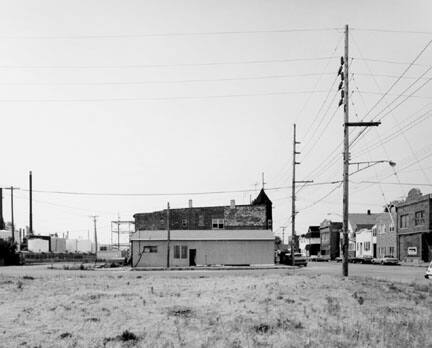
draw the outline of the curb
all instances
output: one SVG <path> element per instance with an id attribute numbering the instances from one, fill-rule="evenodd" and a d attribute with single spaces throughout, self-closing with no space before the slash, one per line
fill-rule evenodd
<path id="1" fill-rule="evenodd" d="M 295 266 L 265 266 L 261 267 L 255 266 L 215 266 L 213 267 L 174 267 L 170 268 L 162 267 L 139 267 L 131 268 L 131 271 L 220 271 L 249 270 L 269 270 L 280 269 L 284 270 L 293 269 L 299 268 Z"/>

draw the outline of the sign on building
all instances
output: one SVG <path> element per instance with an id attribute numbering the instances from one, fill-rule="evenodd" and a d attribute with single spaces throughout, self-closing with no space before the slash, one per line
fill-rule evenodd
<path id="1" fill-rule="evenodd" d="M 416 256 L 417 254 L 417 247 L 408 247 L 407 251 L 409 256 Z"/>

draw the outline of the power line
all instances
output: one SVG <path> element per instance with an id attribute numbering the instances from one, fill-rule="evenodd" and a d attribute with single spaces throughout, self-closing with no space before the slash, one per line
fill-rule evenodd
<path id="1" fill-rule="evenodd" d="M 185 96 L 163 97 L 126 97 L 122 98 L 117 97 L 113 98 L 81 98 L 59 99 L 0 99 L 0 102 L 9 103 L 17 102 L 24 103 L 34 103 L 43 102 L 50 103 L 87 102 L 123 102 L 146 101 L 155 101 L 178 100 L 198 100 L 213 99 L 236 98 L 248 97 L 269 96 L 298 95 L 310 93 L 310 91 L 282 91 L 280 92 L 250 93 L 217 95 L 193 96 Z M 326 93 L 326 91 L 317 91 L 314 93 Z"/>
<path id="2" fill-rule="evenodd" d="M 103 193 L 99 192 L 90 192 L 68 191 L 39 190 L 32 190 L 36 193 L 53 194 L 62 195 L 85 196 L 105 196 L 138 197 L 167 196 L 183 196 L 204 195 L 221 194 L 232 193 L 255 192 L 255 189 L 245 189 L 241 190 L 227 190 L 213 191 L 191 192 L 182 192 L 160 193 L 117 193 L 107 192 Z M 286 189 L 290 189 L 293 187 L 290 185 L 288 186 L 270 187 L 266 187 L 266 191 L 270 191 Z M 317 186 L 334 184 L 339 182 L 331 181 L 326 182 L 307 183 L 307 185 Z M 27 189 L 23 189 L 20 191 L 28 191 Z"/>
<path id="3" fill-rule="evenodd" d="M 92 86 L 97 85 L 136 85 L 159 84 L 166 84 L 189 83 L 212 82 L 237 81 L 262 80 L 269 79 L 284 79 L 300 77 L 312 77 L 324 74 L 330 75 L 332 73 L 324 73 L 326 72 L 319 73 L 314 73 L 286 74 L 280 75 L 269 75 L 245 77 L 241 77 L 206 79 L 195 79 L 173 80 L 159 80 L 135 81 L 117 81 L 95 82 L 0 82 L 0 85 L 14 86 L 29 85 L 42 86 L 46 85 L 51 86 L 79 86 L 88 85 Z"/>
<path id="4" fill-rule="evenodd" d="M 46 65 L 0 65 L 0 69 L 21 69 L 25 70 L 30 69 L 125 69 L 148 68 L 178 67 L 193 66 L 205 66 L 228 65 L 242 65 L 257 64 L 280 63 L 312 61 L 328 60 L 334 57 L 304 57 L 302 58 L 288 58 L 282 59 L 260 60 L 236 61 L 216 62 L 194 63 L 178 63 L 156 64 L 140 64 L 118 65 Z"/>
<path id="5" fill-rule="evenodd" d="M 374 28 L 352 28 L 350 29 L 355 31 L 362 32 L 372 32 L 391 33 L 395 33 L 402 34 L 400 33 L 407 34 L 417 34 L 432 35 L 432 32 L 428 31 L 423 31 L 403 30 L 384 29 Z"/>
<path id="6" fill-rule="evenodd" d="M 339 31 L 342 28 L 334 28 L 328 27 L 326 28 L 294 28 L 280 29 L 258 30 L 230 31 L 197 32 L 169 33 L 159 33 L 137 34 L 98 34 L 76 35 L 62 35 L 58 36 L 48 35 L 1 35 L 0 39 L 15 40 L 78 40 L 105 39 L 121 39 L 163 37 L 172 37 L 195 36 L 214 36 L 237 35 L 264 34 L 290 33 L 309 32 Z"/>

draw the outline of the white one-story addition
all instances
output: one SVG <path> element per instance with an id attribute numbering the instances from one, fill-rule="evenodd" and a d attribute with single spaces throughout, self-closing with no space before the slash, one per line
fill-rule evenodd
<path id="1" fill-rule="evenodd" d="M 190 200 L 188 208 L 172 209 L 134 215 L 136 232 L 130 235 L 132 267 L 179 267 L 221 265 L 247 265 L 274 264 L 274 235 L 272 231 L 272 203 L 262 189 L 257 198 L 249 205 L 236 205 L 233 200 L 229 206 L 203 207 L 193 207 Z"/>
<path id="2" fill-rule="evenodd" d="M 176 230 L 170 232 L 170 256 L 169 263 L 170 267 L 220 265 L 239 265 L 274 264 L 274 234 L 269 230 L 226 230 L 222 231 L 206 230 Z M 168 250 L 167 231 L 138 231 L 131 236 L 132 249 L 132 267 L 166 267 Z"/>

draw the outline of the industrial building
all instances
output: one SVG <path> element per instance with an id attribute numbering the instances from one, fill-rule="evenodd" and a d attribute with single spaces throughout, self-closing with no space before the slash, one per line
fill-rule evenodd
<path id="1" fill-rule="evenodd" d="M 229 206 L 201 207 L 193 207 L 190 200 L 187 208 L 165 210 L 148 213 L 134 214 L 136 232 L 130 236 L 132 261 L 132 267 L 171 267 L 217 265 L 237 265 L 270 264 L 274 263 L 274 236 L 272 230 L 272 202 L 262 189 L 257 198 L 250 205 L 236 205 L 233 200 Z"/>

